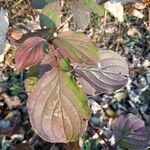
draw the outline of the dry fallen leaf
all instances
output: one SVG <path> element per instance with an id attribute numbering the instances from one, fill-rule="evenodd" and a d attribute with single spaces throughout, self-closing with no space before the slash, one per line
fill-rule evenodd
<path id="1" fill-rule="evenodd" d="M 9 23 L 7 11 L 2 9 L 0 9 L 0 56 L 2 54 L 5 48 L 6 44 L 6 34 L 8 30 Z"/>
<path id="2" fill-rule="evenodd" d="M 18 29 L 14 29 L 16 28 L 12 29 L 11 33 L 11 37 L 15 39 L 15 40 L 19 40 L 22 36 L 23 34 L 23 32 L 22 32 Z"/>
<path id="3" fill-rule="evenodd" d="M 141 12 L 135 9 L 134 9 L 132 13 L 132 15 L 138 18 L 142 19 L 144 16 L 145 15 Z"/>
<path id="4" fill-rule="evenodd" d="M 123 18 L 124 13 L 124 9 L 122 4 L 120 3 L 122 2 L 117 2 L 113 0 L 109 1 L 105 3 L 105 8 L 116 18 L 121 22 L 125 21 L 124 20 L 124 16 Z"/>

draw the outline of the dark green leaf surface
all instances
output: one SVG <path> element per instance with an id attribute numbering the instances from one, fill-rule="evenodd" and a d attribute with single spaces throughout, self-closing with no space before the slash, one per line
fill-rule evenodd
<path id="1" fill-rule="evenodd" d="M 41 14 L 40 15 L 40 22 L 42 27 L 53 28 L 56 26 L 57 27 L 60 22 L 60 20 L 61 8 L 58 0 L 51 0 L 51 2 L 49 2 L 49 4 L 45 6 Z"/>

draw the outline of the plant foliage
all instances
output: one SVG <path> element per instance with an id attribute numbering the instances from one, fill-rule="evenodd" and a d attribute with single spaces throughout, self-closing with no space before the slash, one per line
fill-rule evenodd
<path id="1" fill-rule="evenodd" d="M 58 36 L 50 38 L 32 37 L 26 40 L 17 50 L 15 60 L 17 70 L 22 70 L 35 64 L 39 67 L 35 73 L 36 79 L 34 75 L 30 76 L 29 82 L 35 79 L 32 83 L 33 84 L 37 82 L 32 91 L 27 102 L 31 124 L 40 137 L 50 142 L 64 142 L 64 143 L 77 141 L 85 132 L 91 112 L 89 108 L 86 95 L 76 81 L 77 74 L 88 83 L 86 86 L 92 86 L 98 91 L 110 93 L 115 89 L 123 87 L 127 82 L 127 77 L 129 73 L 127 63 L 122 57 L 112 51 L 100 52 L 90 38 L 83 33 L 71 31 L 64 32 L 60 32 L 59 28 L 60 18 L 60 13 L 62 9 L 57 0 L 40 1 L 35 5 L 36 1 L 32 0 L 31 3 L 35 8 L 44 7 L 40 17 L 41 27 L 45 27 L 50 29 L 54 28 L 54 34 Z M 70 2 L 76 5 L 72 6 L 74 18 L 78 26 L 84 30 L 85 30 L 90 22 L 90 12 L 98 13 L 100 16 L 102 13 L 101 6 L 96 5 L 92 0 L 77 1 L 73 0 Z M 41 78 L 37 81 L 37 77 Z M 88 20 L 85 20 L 86 16 Z"/>
<path id="2" fill-rule="evenodd" d="M 36 64 L 41 60 L 44 55 L 43 49 L 43 45 L 46 40 L 42 38 L 38 37 L 32 37 L 30 38 L 25 41 L 24 42 L 21 46 L 17 51 L 15 59 L 16 66 L 19 71 L 29 66 Z"/>
<path id="3" fill-rule="evenodd" d="M 116 142 L 120 147 L 130 150 L 143 150 L 147 148 L 149 146 L 150 142 L 150 130 L 145 127 L 143 120 L 140 119 L 136 116 L 132 114 L 130 114 L 126 116 L 123 115 L 119 116 L 118 120 L 116 122 L 113 127 L 113 131 L 115 136 Z"/>

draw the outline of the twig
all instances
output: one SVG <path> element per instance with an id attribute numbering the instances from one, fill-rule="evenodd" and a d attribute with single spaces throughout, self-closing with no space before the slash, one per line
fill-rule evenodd
<path id="1" fill-rule="evenodd" d="M 24 7 L 13 16 L 12 17 L 11 19 L 13 19 L 19 15 L 27 6 L 26 4 Z"/>
<path id="2" fill-rule="evenodd" d="M 55 143 L 53 143 L 50 149 L 51 150 L 53 150 L 54 149 Z"/>
<path id="3" fill-rule="evenodd" d="M 58 30 L 59 30 L 69 21 L 70 21 L 73 16 L 74 15 L 70 15 L 64 22 L 59 25 Z"/>
<path id="4" fill-rule="evenodd" d="M 107 13 L 108 13 L 107 9 L 105 9 L 104 16 L 104 26 L 106 26 L 107 20 Z"/>
<path id="5" fill-rule="evenodd" d="M 148 9 L 148 16 L 149 14 L 148 21 L 148 26 L 150 32 L 150 9 Z"/>
<path id="6" fill-rule="evenodd" d="M 15 7 L 23 1 L 25 0 L 19 0 L 19 1 L 15 3 L 12 7 L 13 9 Z"/>
<path id="7" fill-rule="evenodd" d="M 112 147 L 109 141 L 108 141 L 101 135 L 100 134 L 97 130 L 97 129 L 94 128 L 92 124 L 91 126 L 90 122 L 89 125 L 98 135 L 106 144 L 108 146 L 109 150 L 112 150 Z"/>
<path id="8" fill-rule="evenodd" d="M 20 83 L 22 86 L 23 82 L 23 71 L 21 71 L 20 74 Z"/>

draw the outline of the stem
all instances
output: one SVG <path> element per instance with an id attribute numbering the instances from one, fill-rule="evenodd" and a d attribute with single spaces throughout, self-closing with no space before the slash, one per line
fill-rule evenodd
<path id="1" fill-rule="evenodd" d="M 53 150 L 54 149 L 55 143 L 53 143 L 50 149 L 51 150 Z"/>
<path id="2" fill-rule="evenodd" d="M 64 22 L 59 25 L 58 29 L 59 31 L 62 27 L 63 28 L 64 25 L 70 21 L 73 16 L 74 15 L 70 15 Z"/>
<path id="3" fill-rule="evenodd" d="M 109 141 L 108 141 L 101 135 L 100 134 L 97 130 L 97 129 L 94 128 L 93 125 L 92 126 L 90 122 L 89 125 L 98 135 L 106 144 L 108 146 L 109 150 L 112 150 L 112 147 Z"/>
<path id="4" fill-rule="evenodd" d="M 23 71 L 21 71 L 20 76 L 20 83 L 22 86 L 23 82 Z"/>
<path id="5" fill-rule="evenodd" d="M 62 54 L 58 48 L 56 50 L 58 53 L 62 58 L 62 60 L 63 58 L 65 62 L 69 65 L 70 65 L 65 59 L 65 58 Z"/>
<path id="6" fill-rule="evenodd" d="M 56 50 L 53 45 L 51 45 L 49 46 L 52 51 L 53 52 L 57 63 L 57 64 L 58 69 L 60 65 L 60 61 Z"/>

